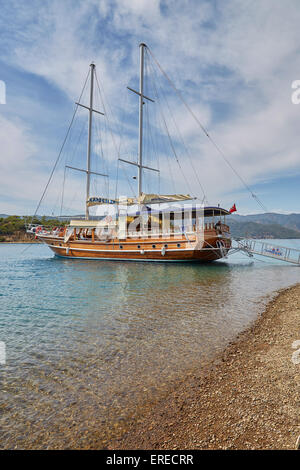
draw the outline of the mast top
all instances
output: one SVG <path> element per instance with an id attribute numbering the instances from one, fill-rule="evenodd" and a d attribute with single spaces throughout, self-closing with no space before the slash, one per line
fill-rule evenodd
<path id="1" fill-rule="evenodd" d="M 140 42 L 139 47 L 146 47 L 147 49 L 147 45 L 145 43 L 141 43 Z"/>

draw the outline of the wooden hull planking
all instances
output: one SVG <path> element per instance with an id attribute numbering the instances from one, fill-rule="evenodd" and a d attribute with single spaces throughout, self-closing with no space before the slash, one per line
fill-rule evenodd
<path id="1" fill-rule="evenodd" d="M 214 261 L 223 258 L 231 247 L 231 242 L 230 238 L 221 238 L 214 236 L 205 239 L 200 249 L 196 247 L 195 239 L 178 238 L 174 239 L 151 238 L 134 240 L 130 239 L 122 240 L 97 241 L 93 242 L 90 240 L 72 240 L 65 243 L 62 237 L 37 236 L 41 241 L 47 244 L 52 251 L 58 256 L 66 258 L 94 259 L 105 260 L 155 261 L 168 262 L 166 261 L 207 262 Z"/>

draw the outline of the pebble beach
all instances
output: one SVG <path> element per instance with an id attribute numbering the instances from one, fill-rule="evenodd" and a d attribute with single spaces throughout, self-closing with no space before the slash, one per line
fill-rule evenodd
<path id="1" fill-rule="evenodd" d="M 294 449 L 299 447 L 300 423 L 300 339 L 300 283 L 298 285 L 279 291 L 259 318 L 233 342 L 212 363 L 182 379 L 168 396 L 156 403 L 150 403 L 145 407 L 143 416 L 129 424 L 125 434 L 109 444 L 109 449 Z"/>

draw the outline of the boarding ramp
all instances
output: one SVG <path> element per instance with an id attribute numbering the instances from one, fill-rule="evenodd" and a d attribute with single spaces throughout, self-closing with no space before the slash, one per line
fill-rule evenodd
<path id="1" fill-rule="evenodd" d="M 249 255 L 249 256 L 258 255 L 283 261 L 294 264 L 300 266 L 300 250 L 292 248 L 275 245 L 270 242 L 259 241 L 261 240 L 246 239 L 248 240 L 235 240 L 237 245 L 233 246 L 233 251 L 242 251 Z"/>

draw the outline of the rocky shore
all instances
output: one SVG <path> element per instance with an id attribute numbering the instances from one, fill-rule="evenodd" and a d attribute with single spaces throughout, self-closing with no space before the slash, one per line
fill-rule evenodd
<path id="1" fill-rule="evenodd" d="M 108 449 L 294 449 L 299 446 L 300 424 L 300 350 L 300 298 L 300 284 L 287 289 L 280 291 L 275 299 L 271 301 L 259 319 L 247 330 L 204 370 L 191 374 L 179 383 L 169 395 L 158 403 L 146 405 L 142 418 L 137 421 L 132 421 L 123 436 L 109 444 Z"/>
<path id="2" fill-rule="evenodd" d="M 17 232 L 11 235 L 5 235 L 0 237 L 0 243 L 40 243 L 37 239 L 36 241 L 34 234 L 30 234 L 23 232 Z"/>

